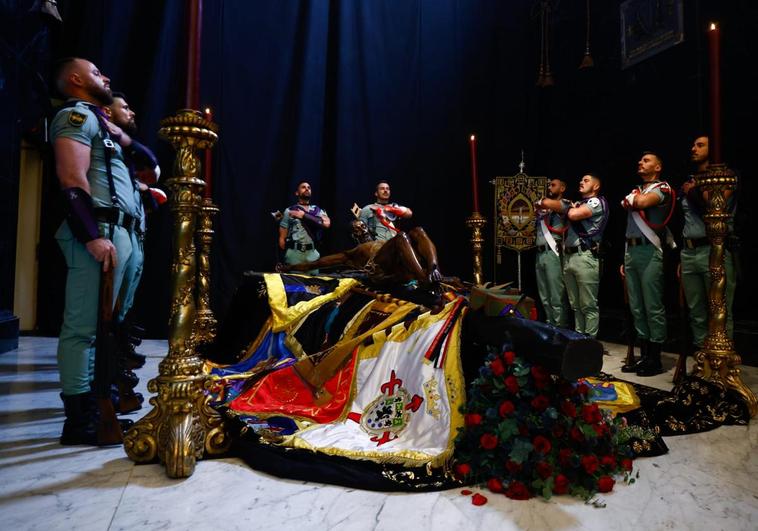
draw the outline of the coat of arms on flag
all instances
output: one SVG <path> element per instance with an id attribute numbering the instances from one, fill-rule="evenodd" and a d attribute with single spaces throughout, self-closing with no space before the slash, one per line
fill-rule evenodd
<path id="1" fill-rule="evenodd" d="M 494 178 L 495 190 L 495 209 L 496 213 L 495 234 L 495 245 L 498 250 L 504 247 L 518 252 L 534 247 L 536 238 L 535 213 L 534 203 L 544 196 L 547 184 L 547 177 L 542 177 L 529 176 L 522 171 L 514 176 L 506 177 L 498 177 Z"/>

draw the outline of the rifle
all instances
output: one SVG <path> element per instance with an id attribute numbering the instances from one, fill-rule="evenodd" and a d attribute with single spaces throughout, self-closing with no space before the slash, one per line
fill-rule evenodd
<path id="1" fill-rule="evenodd" d="M 686 374 L 686 360 L 690 353 L 690 349 L 688 339 L 688 311 L 681 274 L 681 269 L 678 269 L 677 276 L 679 287 L 678 294 L 678 298 L 680 322 L 680 352 L 673 377 L 673 383 L 678 384 Z"/>
<path id="2" fill-rule="evenodd" d="M 115 412 L 111 397 L 110 390 L 118 369 L 118 347 L 113 318 L 113 302 L 114 274 L 112 266 L 108 271 L 101 272 L 97 331 L 95 349 L 95 371 L 94 392 L 99 414 L 97 429 L 97 445 L 114 445 L 123 443 L 123 434 Z"/>
<path id="3" fill-rule="evenodd" d="M 636 338 L 636 330 L 634 326 L 634 321 L 629 304 L 628 290 L 624 274 L 621 275 L 623 287 L 624 311 L 624 319 L 627 344 L 627 351 L 624 365 L 630 367 L 634 366 L 636 362 L 634 353 Z"/>

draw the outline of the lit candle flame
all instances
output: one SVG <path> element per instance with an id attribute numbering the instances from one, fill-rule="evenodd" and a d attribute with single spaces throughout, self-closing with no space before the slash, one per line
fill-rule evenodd
<path id="1" fill-rule="evenodd" d="M 470 138 L 471 141 L 474 141 L 475 139 L 475 135 L 471 135 Z"/>
<path id="2" fill-rule="evenodd" d="M 205 110 L 205 114 L 208 115 L 212 114 L 211 113 L 211 109 L 210 108 L 206 108 Z"/>
<path id="3" fill-rule="evenodd" d="M 717 26 L 716 23 L 711 23 L 710 25 L 710 29 L 711 31 L 716 30 Z"/>

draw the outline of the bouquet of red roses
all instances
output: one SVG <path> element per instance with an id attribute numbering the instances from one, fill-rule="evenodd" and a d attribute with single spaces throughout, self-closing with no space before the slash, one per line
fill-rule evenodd
<path id="1" fill-rule="evenodd" d="M 572 383 L 548 373 L 540 365 L 532 365 L 509 350 L 491 352 L 487 361 L 470 387 L 465 412 L 465 427 L 460 429 L 456 442 L 456 476 L 468 483 L 485 483 L 493 493 L 503 493 L 512 499 L 528 499 L 538 494 L 548 499 L 554 494 L 572 494 L 588 500 L 597 492 L 610 492 L 620 475 L 631 484 L 632 453 L 628 443 L 631 437 L 622 419 L 600 409 L 590 401 L 588 385 Z"/>

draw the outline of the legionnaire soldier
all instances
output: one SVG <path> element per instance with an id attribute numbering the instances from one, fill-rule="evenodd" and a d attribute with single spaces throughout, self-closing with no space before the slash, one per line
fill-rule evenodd
<path id="1" fill-rule="evenodd" d="M 663 246 L 671 242 L 670 233 L 666 227 L 675 206 L 673 192 L 668 183 L 661 180 L 662 162 L 659 156 L 651 152 L 644 152 L 638 163 L 638 174 L 644 181 L 632 190 L 621 202 L 623 208 L 627 209 L 626 250 L 621 272 L 626 281 L 629 303 L 638 339 L 641 343 L 641 360 L 634 365 L 621 367 L 623 372 L 635 372 L 639 376 L 651 376 L 662 372 L 661 355 L 662 344 L 666 339 L 666 318 L 663 300 L 664 273 L 663 268 Z"/>
<path id="2" fill-rule="evenodd" d="M 564 328 L 568 325 L 568 308 L 566 304 L 566 292 L 562 269 L 563 238 L 568 228 L 568 224 L 562 211 L 569 209 L 570 202 L 562 197 L 566 188 L 566 183 L 558 179 L 553 179 L 549 182 L 546 198 L 562 202 L 561 212 L 543 208 L 537 210 L 536 229 L 536 274 L 538 291 L 545 313 L 547 323 L 556 326 Z"/>
<path id="3" fill-rule="evenodd" d="M 120 298 L 121 305 L 118 317 L 120 347 L 126 359 L 128 368 L 138 368 L 145 364 L 145 356 L 134 352 L 134 346 L 141 342 L 140 334 L 133 332 L 131 323 L 127 320 L 127 314 L 133 306 L 134 299 L 142 274 L 144 263 L 144 252 L 143 247 L 146 230 L 146 218 L 148 213 L 156 210 L 167 201 L 167 196 L 162 190 L 148 186 L 157 183 L 160 176 L 160 169 L 157 159 L 151 150 L 132 138 L 131 143 L 123 148 L 126 164 L 132 178 L 139 189 L 141 201 L 141 214 L 139 226 L 135 227 L 138 237 L 138 246 L 133 249 L 135 255 L 125 275 L 130 281 L 125 283 Z M 137 135 L 136 114 L 129 105 L 124 94 L 113 92 L 113 103 L 103 109 L 110 122 L 118 126 L 131 137 Z"/>
<path id="4" fill-rule="evenodd" d="M 323 229 L 328 229 L 330 225 L 330 220 L 326 212 L 317 206 L 310 203 L 312 193 L 310 183 L 301 180 L 294 195 L 299 199 L 297 203 L 286 209 L 279 223 L 279 248 L 285 251 L 284 262 L 289 265 L 317 261 L 320 256 L 316 246 L 321 237 Z M 316 269 L 311 273 L 318 273 Z"/>
<path id="5" fill-rule="evenodd" d="M 679 197 L 684 218 L 682 249 L 680 254 L 681 264 L 681 279 L 689 314 L 689 320 L 695 347 L 702 349 L 707 332 L 709 300 L 708 294 L 711 281 L 709 269 L 710 243 L 707 237 L 703 216 L 706 207 L 704 193 L 695 187 L 693 176 L 682 185 Z M 733 320 L 732 307 L 736 286 L 736 274 L 734 256 L 727 246 L 724 255 L 726 282 L 727 331 L 731 338 L 733 334 Z M 709 145 L 707 136 L 700 136 L 694 140 L 691 150 L 691 160 L 697 167 L 698 172 L 706 172 L 709 162 Z M 729 212 L 734 212 L 735 197 L 728 189 L 725 193 Z M 728 220 L 730 240 L 734 238 L 734 222 L 733 217 Z"/>
<path id="6" fill-rule="evenodd" d="M 601 263 L 601 243 L 609 215 L 609 211 L 606 199 L 599 195 L 602 185 L 600 177 L 592 172 L 583 176 L 578 185 L 582 200 L 570 205 L 554 199 L 542 199 L 539 206 L 558 212 L 564 213 L 569 222 L 569 227 L 563 242 L 564 246 L 563 278 L 571 307 L 574 313 L 574 329 L 579 332 L 596 338 L 599 327 L 598 295 Z"/>
<path id="7" fill-rule="evenodd" d="M 63 324 L 58 345 L 58 360 L 66 420 L 60 440 L 61 444 L 96 444 L 95 424 L 97 412 L 93 406 L 94 348 L 98 317 L 100 273 L 114 267 L 114 294 L 118 293 L 134 258 L 133 250 L 138 244 L 136 231 L 141 215 L 139 194 L 124 162 L 122 146 L 131 144 L 131 139 L 119 128 L 105 119 L 100 107 L 113 103 L 109 80 L 89 61 L 79 58 L 67 58 L 58 63 L 56 77 L 57 89 L 68 99 L 52 120 L 50 133 L 55 155 L 56 169 L 67 208 L 67 218 L 55 234 L 68 266 Z"/>
<path id="8" fill-rule="evenodd" d="M 376 240 L 387 241 L 396 235 L 399 230 L 395 227 L 394 222 L 398 219 L 407 219 L 412 217 L 412 212 L 410 208 L 402 206 L 394 202 L 390 202 L 391 193 L 389 184 L 385 181 L 380 181 L 377 185 L 374 193 L 376 200 L 374 203 L 365 206 L 360 210 L 359 219 L 365 223 L 372 238 Z"/>

